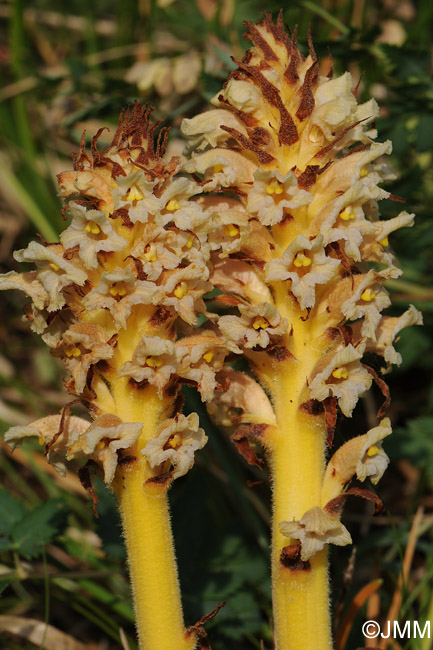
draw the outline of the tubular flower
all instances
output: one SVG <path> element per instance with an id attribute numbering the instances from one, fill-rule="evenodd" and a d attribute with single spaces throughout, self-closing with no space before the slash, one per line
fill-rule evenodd
<path id="1" fill-rule="evenodd" d="M 261 466 L 248 441 L 265 448 L 273 483 L 272 568 L 276 647 L 280 650 L 331 648 L 325 550 L 326 544 L 348 544 L 352 539 L 340 520 L 342 504 L 350 493 L 373 498 L 366 490 L 345 487 L 351 476 L 378 481 L 388 462 L 380 442 L 390 431 L 389 420 L 342 447 L 323 476 L 326 445 L 331 446 L 338 410 L 349 418 L 359 399 L 375 380 L 387 397 L 381 413 L 389 402 L 386 382 L 365 361 L 365 354 L 373 351 L 383 356 L 388 364 L 401 360 L 392 343 L 402 327 L 421 323 L 421 315 L 412 306 L 400 319 L 381 314 L 392 303 L 383 283 L 401 275 L 387 237 L 399 228 L 413 226 L 413 216 L 405 211 L 388 220 L 380 219 L 379 200 L 394 197 L 380 184 L 393 178 L 382 158 L 391 153 L 391 142 L 377 143 L 374 123 L 379 110 L 374 99 L 359 105 L 351 74 L 323 76 L 310 36 L 307 56 L 298 49 L 295 29 L 290 37 L 286 33 L 281 12 L 275 24 L 269 14 L 258 25 L 247 24 L 247 37 L 253 45 L 212 100 L 213 110 L 183 122 L 183 133 L 191 139 L 188 169 L 204 189 L 198 201 L 204 207 L 230 200 L 230 209 L 246 215 L 237 248 L 226 256 L 214 248 L 210 280 L 219 291 L 214 300 L 231 310 L 215 319 L 215 326 L 249 361 L 251 373 L 243 378 L 228 368 L 216 374 L 221 386 L 209 405 L 209 411 L 220 424 L 230 430 L 241 425 L 231 438 L 249 461 Z M 332 468 L 336 472 L 332 489 L 326 487 Z M 259 413 L 245 401 L 257 400 Z"/>
<path id="2" fill-rule="evenodd" d="M 352 539 L 348 530 L 340 521 L 338 517 L 332 516 L 320 507 L 316 506 L 305 513 L 301 520 L 291 522 L 285 521 L 280 523 L 280 530 L 283 535 L 290 538 L 298 539 L 301 544 L 301 559 L 306 562 L 313 557 L 316 553 L 324 548 L 325 544 L 332 544 L 340 546 L 344 546 L 351 543 Z"/>
<path id="3" fill-rule="evenodd" d="M 42 440 L 48 461 L 61 473 L 75 469 L 92 496 L 91 473 L 98 472 L 116 493 L 122 516 L 135 598 L 140 647 L 152 650 L 192 650 L 197 644 L 197 631 L 184 629 L 168 509 L 167 492 L 172 480 L 187 473 L 194 463 L 194 455 L 208 440 L 199 425 L 197 413 L 186 417 L 178 412 L 182 402 L 179 390 L 183 381 L 197 386 L 204 400 L 211 400 L 218 385 L 215 374 L 222 369 L 225 356 L 235 347 L 213 331 L 195 329 L 198 314 L 214 319 L 207 311 L 203 296 L 214 287 L 209 280 L 212 269 L 211 252 L 218 258 L 238 249 L 241 236 L 249 228 L 245 210 L 198 200 L 204 188 L 183 172 L 179 158 L 163 159 L 168 130 L 163 128 L 157 134 L 150 120 L 151 110 L 138 104 L 123 113 L 111 144 L 103 154 L 96 146 L 100 132 L 93 138 L 89 155 L 83 138 L 72 170 L 59 175 L 59 189 L 70 223 L 56 244 L 34 243 L 15 254 L 16 261 L 33 263 L 36 270 L 21 274 L 13 271 L 0 277 L 0 289 L 19 289 L 32 299 L 25 309 L 26 318 L 51 349 L 52 354 L 62 360 L 70 376 L 65 384 L 75 403 L 80 400 L 89 410 L 89 421 L 70 415 L 66 406 L 62 413 L 38 420 L 26 427 L 12 427 L 5 437 L 14 446 L 24 438 L 36 435 Z"/>
<path id="4" fill-rule="evenodd" d="M 154 438 L 147 443 L 142 452 L 152 468 L 167 465 L 173 480 L 187 473 L 194 463 L 194 453 L 205 445 L 207 440 L 204 430 L 198 427 L 198 415 L 194 413 L 188 416 L 180 415 L 176 418 L 163 422 Z"/>

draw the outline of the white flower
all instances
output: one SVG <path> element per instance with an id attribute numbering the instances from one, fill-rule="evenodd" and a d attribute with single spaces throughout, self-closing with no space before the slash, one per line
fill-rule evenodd
<path id="1" fill-rule="evenodd" d="M 54 356 L 60 356 L 71 374 L 75 385 L 75 390 L 79 395 L 84 389 L 86 384 L 88 372 L 91 366 L 102 360 L 107 360 L 113 356 L 113 347 L 109 345 L 107 340 L 109 337 L 103 328 L 95 323 L 87 322 L 84 321 L 73 324 L 64 332 L 58 332 L 58 337 L 51 333 L 49 339 L 44 337 L 45 342 L 55 348 L 53 351 Z"/>
<path id="2" fill-rule="evenodd" d="M 274 225 L 282 221 L 286 213 L 290 209 L 295 209 L 308 204 L 312 201 L 313 197 L 308 191 L 298 189 L 298 183 L 296 178 L 290 171 L 284 176 L 278 171 L 274 170 L 266 171 L 259 169 L 254 174 L 254 184 L 248 193 L 247 206 L 248 212 L 256 214 L 263 225 L 270 226 Z"/>
<path id="3" fill-rule="evenodd" d="M 102 251 L 109 252 L 114 252 L 123 250 L 127 244 L 126 240 L 115 232 L 104 212 L 99 210 L 91 209 L 87 210 L 85 206 L 81 205 L 74 201 L 69 202 L 69 211 L 73 217 L 70 226 L 60 234 L 60 239 L 65 249 L 69 249 L 78 246 L 79 250 L 78 253 L 84 265 L 87 269 L 95 269 L 98 265 L 97 253 Z"/>
<path id="4" fill-rule="evenodd" d="M 321 508 L 317 506 L 307 511 L 299 521 L 294 521 L 290 522 L 286 521 L 280 523 L 280 531 L 284 536 L 300 540 L 301 544 L 301 560 L 306 561 L 313 557 L 316 553 L 324 548 L 325 544 L 334 544 L 338 546 L 344 546 L 350 544 L 352 541 L 350 534 L 338 517 L 330 515 Z"/>
<path id="5" fill-rule="evenodd" d="M 379 482 L 389 463 L 389 458 L 383 450 L 381 441 L 392 432 L 389 418 L 384 418 L 377 427 L 373 428 L 363 435 L 354 437 L 339 447 L 328 463 L 323 480 L 322 487 L 321 503 L 325 505 L 330 501 L 341 495 L 344 491 L 346 486 L 355 474 L 360 481 L 364 481 L 369 477 L 374 485 Z"/>
<path id="6" fill-rule="evenodd" d="M 99 284 L 90 291 L 82 300 L 84 307 L 90 311 L 98 309 L 108 309 L 112 316 L 116 327 L 121 328 L 126 328 L 126 322 L 131 312 L 134 305 L 141 304 L 154 304 L 158 302 L 158 297 L 160 293 L 160 289 L 153 282 L 136 280 L 131 271 L 128 267 L 114 269 L 112 272 L 104 271 L 101 275 Z"/>
<path id="7" fill-rule="evenodd" d="M 242 317 L 228 315 L 220 317 L 217 324 L 225 336 L 239 346 L 247 348 L 253 348 L 257 346 L 265 348 L 272 342 L 274 338 L 282 335 L 287 331 L 288 325 L 287 319 L 282 319 L 277 309 L 272 305 L 268 303 L 260 303 L 255 305 L 241 304 L 238 307 Z"/>
<path id="8" fill-rule="evenodd" d="M 247 137 L 247 132 L 244 125 L 234 114 L 227 110 L 221 109 L 215 109 L 200 114 L 190 119 L 183 119 L 181 127 L 182 133 L 188 137 L 196 137 L 196 142 L 199 146 L 199 148 L 203 148 L 209 145 L 213 147 L 223 143 L 230 138 L 229 133 L 221 128 L 221 124 L 233 128 L 234 128 Z"/>
<path id="9" fill-rule="evenodd" d="M 238 187 L 244 184 L 253 182 L 256 165 L 238 152 L 229 149 L 217 148 L 198 154 L 193 154 L 191 158 L 185 165 L 185 171 L 192 173 L 196 173 L 203 174 L 205 182 L 203 186 L 204 192 L 213 191 L 222 187 L 226 188 L 236 184 Z"/>
<path id="10" fill-rule="evenodd" d="M 176 342 L 175 347 L 178 360 L 177 373 L 181 378 L 190 380 L 196 383 L 203 401 L 208 401 L 213 398 L 216 385 L 215 373 L 223 367 L 224 360 L 229 351 L 229 344 L 223 339 L 218 337 L 211 331 L 205 331 L 195 336 L 185 337 Z"/>
<path id="11" fill-rule="evenodd" d="M 323 357 L 313 372 L 313 376 L 309 384 L 311 398 L 321 401 L 330 396 L 335 396 L 344 415 L 350 417 L 360 395 L 371 387 L 372 379 L 371 374 L 359 363 L 366 345 L 361 345 L 356 349 L 350 344 L 345 347 Z"/>
<path id="12" fill-rule="evenodd" d="M 179 353 L 177 355 L 174 345 L 172 341 L 155 336 L 142 335 L 141 341 L 135 350 L 131 361 L 126 362 L 121 368 L 119 372 L 119 376 L 128 376 L 139 382 L 146 380 L 151 384 L 156 386 L 161 399 L 163 396 L 163 390 L 169 381 L 171 376 L 176 373 Z"/>
<path id="13" fill-rule="evenodd" d="M 66 456 L 68 447 L 76 441 L 90 426 L 89 422 L 81 418 L 66 413 L 62 423 L 61 415 L 47 416 L 39 419 L 25 426 L 15 426 L 10 428 L 5 434 L 5 442 L 11 445 L 13 449 L 22 444 L 23 440 L 30 437 L 38 437 L 42 445 L 49 445 L 47 456 L 48 461 L 60 475 L 65 476 L 67 467 Z"/>
<path id="14" fill-rule="evenodd" d="M 149 181 L 142 170 L 138 169 L 127 175 L 117 177 L 118 188 L 114 193 L 114 209 L 127 208 L 129 219 L 134 224 L 138 222 L 143 223 L 147 223 L 150 215 L 155 215 L 161 209 L 162 205 L 161 201 L 153 194 L 153 190 L 158 181 L 155 180 Z"/>
<path id="15" fill-rule="evenodd" d="M 50 304 L 49 295 L 39 280 L 38 281 L 36 271 L 20 274 L 14 271 L 11 271 L 0 276 L 0 290 L 16 289 L 24 292 L 27 296 L 31 298 L 35 306 L 38 310 L 42 310 Z"/>
<path id="16" fill-rule="evenodd" d="M 112 483 L 118 463 L 118 452 L 123 449 L 128 449 L 136 443 L 142 432 L 143 422 L 132 422 L 128 423 L 122 422 L 118 416 L 110 414 L 105 414 L 100 417 L 81 435 L 67 448 L 66 459 L 69 461 L 74 459 L 87 458 L 95 462 L 102 467 L 104 474 L 104 481 L 108 484 Z"/>
<path id="17" fill-rule="evenodd" d="M 378 273 L 372 269 L 366 274 L 362 276 L 355 276 L 353 292 L 349 298 L 345 300 L 341 307 L 342 314 L 350 321 L 364 318 L 361 330 L 361 334 L 374 340 L 376 336 L 376 330 L 381 318 L 381 311 L 391 305 L 391 302 L 388 293 L 381 283 L 385 279 L 396 277 L 402 272 L 394 267 Z"/>
<path id="18" fill-rule="evenodd" d="M 276 417 L 269 399 L 259 384 L 251 377 L 241 372 L 234 371 L 230 368 L 224 368 L 217 375 L 217 380 L 223 387 L 228 386 L 226 390 L 216 392 L 214 397 L 207 407 L 209 414 L 217 425 L 227 427 L 242 423 L 276 425 Z"/>
<path id="19" fill-rule="evenodd" d="M 266 282 L 291 280 L 290 290 L 297 299 L 302 309 L 313 307 L 315 303 L 315 285 L 320 284 L 326 284 L 334 277 L 337 268 L 340 264 L 339 260 L 326 256 L 323 246 L 323 237 L 318 235 L 312 242 L 303 235 L 297 235 L 285 251 L 282 258 L 276 258 L 267 263 L 265 267 Z"/>
<path id="20" fill-rule="evenodd" d="M 194 463 L 194 453 L 205 446 L 207 438 L 203 429 L 198 427 L 199 419 L 195 412 L 187 416 L 181 414 L 174 418 L 166 420 L 159 426 L 156 436 L 148 442 L 141 452 L 146 458 L 153 469 L 166 463 L 172 467 L 172 478 L 175 479 L 187 473 L 192 467 Z"/>
<path id="21" fill-rule="evenodd" d="M 402 360 L 400 353 L 397 352 L 393 346 L 394 341 L 401 330 L 412 325 L 423 325 L 422 313 L 411 304 L 408 309 L 399 317 L 382 317 L 376 331 L 376 341 L 373 345 L 367 340 L 367 350 L 371 348 L 376 352 L 383 355 L 386 362 L 393 364 L 400 365 Z"/>
<path id="22" fill-rule="evenodd" d="M 64 250 L 61 245 L 54 245 L 44 246 L 36 242 L 31 242 L 26 249 L 20 250 L 14 252 L 14 257 L 17 261 L 36 264 L 36 277 L 47 292 L 48 296 L 48 302 L 46 306 L 47 311 L 56 311 L 62 308 L 66 302 L 62 292 L 67 286 L 72 285 L 83 286 L 87 279 L 87 273 L 70 262 L 63 257 Z"/>

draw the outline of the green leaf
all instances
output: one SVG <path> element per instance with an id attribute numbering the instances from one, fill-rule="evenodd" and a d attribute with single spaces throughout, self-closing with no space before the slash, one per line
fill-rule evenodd
<path id="1" fill-rule="evenodd" d="M 63 503 L 59 500 L 51 500 L 39 506 L 27 515 L 12 528 L 11 535 L 20 553 L 26 557 L 31 558 L 37 556 L 45 545 L 61 530 L 64 517 Z"/>
<path id="2" fill-rule="evenodd" d="M 0 535 L 8 535 L 15 523 L 16 523 L 22 519 L 25 513 L 25 509 L 22 503 L 14 499 L 14 498 L 7 490 L 0 490 Z"/>

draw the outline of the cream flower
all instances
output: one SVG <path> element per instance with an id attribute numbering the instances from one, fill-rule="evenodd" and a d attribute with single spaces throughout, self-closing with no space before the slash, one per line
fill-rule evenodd
<path id="1" fill-rule="evenodd" d="M 163 391 L 169 381 L 171 376 L 175 374 L 177 369 L 179 353 L 178 348 L 175 347 L 172 341 L 155 336 L 142 335 L 141 341 L 134 351 L 131 361 L 126 362 L 119 371 L 119 376 L 128 376 L 138 382 L 147 381 L 157 388 L 159 397 L 163 398 Z M 182 352 L 184 353 L 188 352 L 186 348 Z"/>
<path id="2" fill-rule="evenodd" d="M 117 234 L 109 222 L 107 217 L 103 211 L 92 209 L 88 209 L 74 201 L 69 202 L 69 211 L 72 216 L 72 220 L 70 226 L 60 234 L 60 239 L 65 249 L 69 249 L 78 246 L 79 250 L 78 253 L 84 265 L 87 269 L 95 269 L 98 265 L 97 253 L 102 251 L 109 252 L 114 252 L 123 250 L 127 243 L 125 239 Z"/>
<path id="3" fill-rule="evenodd" d="M 159 304 L 169 307 L 176 311 L 183 320 L 192 325 L 195 325 L 197 321 L 197 316 L 196 312 L 206 313 L 206 309 L 202 298 L 203 294 L 211 290 L 212 286 L 207 280 L 209 273 L 208 266 L 195 263 L 191 263 L 184 267 L 170 272 L 166 272 L 162 277 L 162 283 L 159 288 L 160 292 Z"/>
<path id="4" fill-rule="evenodd" d="M 290 290 L 297 299 L 302 309 L 311 308 L 315 303 L 315 285 L 320 284 L 326 284 L 335 276 L 337 267 L 341 264 L 339 260 L 326 256 L 323 246 L 323 237 L 318 235 L 312 242 L 303 235 L 298 235 L 285 250 L 282 258 L 276 258 L 267 263 L 265 267 L 266 282 L 291 280 Z"/>
<path id="5" fill-rule="evenodd" d="M 14 252 L 14 257 L 17 261 L 36 264 L 36 278 L 42 285 L 47 292 L 49 297 L 46 307 L 47 311 L 56 311 L 62 308 L 66 302 L 62 292 L 65 287 L 72 285 L 83 286 L 87 279 L 87 275 L 84 270 L 66 260 L 63 256 L 64 250 L 62 246 L 56 245 L 44 246 L 36 242 L 31 242 L 27 248 Z"/>
<path id="6" fill-rule="evenodd" d="M 241 372 L 234 371 L 230 368 L 226 368 L 218 372 L 216 377 L 219 384 L 223 387 L 229 386 L 225 390 L 216 392 L 213 399 L 207 406 L 208 413 L 218 426 L 229 427 L 243 423 L 258 424 L 277 425 L 276 417 L 269 399 L 259 384 L 251 377 Z"/>
<path id="7" fill-rule="evenodd" d="M 300 540 L 301 544 L 301 560 L 306 561 L 313 557 L 316 553 L 324 548 L 325 544 L 333 544 L 339 546 L 344 546 L 350 544 L 352 540 L 349 532 L 338 517 L 332 516 L 326 512 L 321 507 L 316 506 L 307 511 L 299 521 L 294 521 L 290 522 L 286 521 L 280 523 L 280 531 L 284 536 Z"/>
<path id="8" fill-rule="evenodd" d="M 95 462 L 103 470 L 105 483 L 110 484 L 114 478 L 118 462 L 118 451 L 128 449 L 136 443 L 142 432 L 143 422 L 136 422 L 124 423 L 117 415 L 105 414 L 100 417 L 69 445 L 66 452 L 66 457 L 68 461 L 75 459 L 87 458 Z"/>
<path id="9" fill-rule="evenodd" d="M 97 199 L 98 204 L 98 208 L 102 209 L 108 216 L 113 210 L 113 191 L 118 186 L 112 175 L 110 167 L 98 167 L 98 169 L 92 169 L 89 157 L 85 154 L 79 170 L 62 172 L 58 176 L 58 184 L 59 194 L 63 199 L 68 198 L 72 195 L 79 195 L 93 199 Z"/>
<path id="10" fill-rule="evenodd" d="M 247 159 L 238 152 L 227 149 L 216 148 L 197 155 L 193 153 L 191 158 L 185 165 L 185 172 L 204 174 L 204 181 L 203 188 L 204 192 L 214 191 L 220 188 L 227 188 L 233 185 L 240 187 L 247 183 L 252 183 L 254 180 L 254 173 L 256 170 L 256 165 Z"/>
<path id="11" fill-rule="evenodd" d="M 42 310 L 49 305 L 49 294 L 37 278 L 37 273 L 34 271 L 20 274 L 14 271 L 11 271 L 0 276 L 0 290 L 5 290 L 16 289 L 24 292 L 27 296 L 31 298 L 35 306 L 38 310 Z"/>
<path id="12" fill-rule="evenodd" d="M 266 283 L 262 281 L 252 267 L 247 263 L 241 260 L 223 259 L 214 258 L 213 261 L 213 267 L 210 279 L 213 285 L 222 291 L 240 296 L 251 302 L 256 303 L 266 302 L 273 303 L 272 295 Z"/>
<path id="13" fill-rule="evenodd" d="M 382 447 L 381 441 L 386 437 L 392 433 L 389 418 L 384 418 L 380 423 L 380 425 L 368 431 L 365 437 L 356 466 L 356 472 L 357 478 L 362 481 L 369 477 L 373 484 L 377 484 L 385 471 L 389 463 L 389 459 Z"/>
<path id="14" fill-rule="evenodd" d="M 321 401 L 330 396 L 335 396 L 344 415 L 350 417 L 360 395 L 371 387 L 372 379 L 371 375 L 360 363 L 366 345 L 359 345 L 357 349 L 350 344 L 334 353 L 326 354 L 316 367 L 309 385 L 311 398 Z"/>
<path id="15" fill-rule="evenodd" d="M 244 242 L 246 242 L 250 233 L 249 220 L 249 216 L 240 204 L 232 199 L 225 200 L 214 197 L 207 197 L 206 204 L 208 211 L 212 213 L 212 217 L 209 224 L 213 226 L 209 231 L 208 238 L 209 247 L 212 252 L 219 251 L 219 258 L 226 258 L 231 254 L 240 250 Z"/>
<path id="16" fill-rule="evenodd" d="M 361 334 L 374 340 L 376 336 L 376 330 L 381 318 L 381 311 L 391 305 L 391 302 L 388 293 L 381 283 L 385 279 L 398 277 L 402 272 L 394 267 L 378 273 L 371 269 L 368 273 L 363 276 L 355 276 L 353 294 L 342 303 L 341 310 L 344 316 L 350 321 L 364 318 L 361 330 Z"/>
<path id="17" fill-rule="evenodd" d="M 231 112 L 223 109 L 215 109 L 200 114 L 190 119 L 184 119 L 181 126 L 182 132 L 185 136 L 189 137 L 196 138 L 194 144 L 200 149 L 209 145 L 214 147 L 225 142 L 230 139 L 229 133 L 220 127 L 223 125 L 234 128 L 246 136 L 247 132 L 242 122 Z"/>
<path id="18" fill-rule="evenodd" d="M 157 180 L 149 181 L 142 170 L 136 170 L 125 176 L 121 176 L 117 178 L 118 188 L 114 193 L 114 206 L 115 210 L 125 207 L 128 211 L 128 217 L 133 224 L 138 222 L 143 223 L 147 223 L 150 215 L 155 215 L 162 206 L 161 200 L 156 197 L 153 193 Z"/>
<path id="19" fill-rule="evenodd" d="M 194 382 L 196 384 L 201 395 L 202 401 L 208 401 L 213 398 L 215 389 L 217 384 L 215 376 L 215 373 L 221 369 L 223 365 L 225 357 L 229 352 L 227 342 L 223 339 L 216 336 L 213 332 L 204 330 L 200 335 L 185 337 L 176 342 L 175 347 L 178 360 L 177 373 L 181 378 Z"/>
<path id="20" fill-rule="evenodd" d="M 265 171 L 259 168 L 254 174 L 254 186 L 248 191 L 247 208 L 249 212 L 256 214 L 263 225 L 270 226 L 274 225 L 282 221 L 287 211 L 307 205 L 312 201 L 312 195 L 308 192 L 302 189 L 298 189 L 298 183 L 296 178 L 290 171 L 284 176 L 278 171 Z"/>
<path id="21" fill-rule="evenodd" d="M 66 413 L 62 423 L 61 415 L 46 416 L 35 421 L 26 426 L 15 426 L 10 428 L 5 434 L 5 442 L 11 445 L 13 450 L 22 443 L 25 439 L 31 437 L 38 437 L 42 445 L 49 445 L 47 456 L 48 461 L 60 475 L 65 476 L 67 468 L 66 455 L 69 446 L 75 442 L 90 427 L 90 422 L 78 417 Z"/>
<path id="22" fill-rule="evenodd" d="M 219 318 L 218 325 L 226 338 L 232 341 L 238 346 L 248 348 L 260 347 L 265 348 L 277 337 L 282 335 L 287 331 L 288 325 L 287 319 L 283 318 L 275 307 L 268 303 L 262 303 L 255 305 L 239 304 L 240 317 L 228 315 Z"/>
<path id="23" fill-rule="evenodd" d="M 373 428 L 363 435 L 355 437 L 345 443 L 334 453 L 327 466 L 322 485 L 322 494 L 321 501 L 324 505 L 344 492 L 345 487 L 355 474 L 361 482 L 369 478 L 373 484 L 377 484 L 388 466 L 389 459 L 382 447 L 381 441 L 392 432 L 389 418 L 384 418 L 377 427 Z"/>
<path id="24" fill-rule="evenodd" d="M 175 479 L 186 474 L 192 467 L 194 463 L 194 453 L 205 446 L 208 439 L 203 429 L 198 427 L 199 419 L 195 412 L 187 416 L 180 414 L 176 418 L 165 420 L 160 426 L 155 437 L 150 440 L 141 452 L 146 458 L 153 469 L 166 463 L 171 466 L 171 477 Z"/>
<path id="25" fill-rule="evenodd" d="M 389 243 L 388 236 L 399 228 L 413 226 L 415 215 L 403 211 L 395 218 L 384 221 L 375 221 L 373 224 L 375 228 L 371 237 L 366 237 L 361 248 L 362 254 L 364 259 L 374 260 L 387 265 L 392 266 L 395 261 L 394 255 L 389 250 Z"/>
<path id="26" fill-rule="evenodd" d="M 102 360 L 110 359 L 113 355 L 113 347 L 107 343 L 108 336 L 104 329 L 95 323 L 87 322 L 81 322 L 74 324 L 59 335 L 59 339 L 53 352 L 54 356 L 60 356 L 62 360 L 71 374 L 75 384 L 75 389 L 78 394 L 84 390 L 86 384 L 88 372 L 91 366 Z M 53 347 L 57 337 L 51 333 L 51 339 L 44 338 L 45 342 Z"/>
<path id="27" fill-rule="evenodd" d="M 412 325 L 423 325 L 423 320 L 421 312 L 412 305 L 399 317 L 382 317 L 378 325 L 376 332 L 376 342 L 367 341 L 367 351 L 372 350 L 377 353 L 382 355 L 387 363 L 400 365 L 402 361 L 401 354 L 397 352 L 393 346 L 394 341 L 401 330 Z"/>
<path id="28" fill-rule="evenodd" d="M 101 275 L 99 284 L 90 291 L 83 299 L 83 305 L 87 310 L 108 309 L 112 316 L 116 327 L 121 328 L 126 328 L 126 323 L 134 305 L 141 304 L 155 304 L 158 300 L 160 290 L 153 282 L 136 280 L 129 267 L 115 269 L 111 272 L 104 271 Z"/>

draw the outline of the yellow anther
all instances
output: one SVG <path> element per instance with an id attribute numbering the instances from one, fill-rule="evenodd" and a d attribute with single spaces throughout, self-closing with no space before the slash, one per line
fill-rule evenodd
<path id="1" fill-rule="evenodd" d="M 157 357 L 151 356 L 150 356 L 146 358 L 145 364 L 150 367 L 153 368 L 157 368 L 162 366 L 163 364 L 163 360 Z"/>
<path id="2" fill-rule="evenodd" d="M 175 434 L 169 439 L 168 443 L 170 447 L 175 448 L 179 446 L 182 440 L 182 438 L 179 434 Z"/>
<path id="3" fill-rule="evenodd" d="M 306 267 L 310 266 L 312 262 L 311 259 L 301 252 L 299 252 L 294 259 L 293 263 L 296 267 L 300 268 L 301 267 Z"/>
<path id="4" fill-rule="evenodd" d="M 340 367 L 336 368 L 332 373 L 332 376 L 337 379 L 346 379 L 348 376 L 348 372 L 347 368 L 343 366 L 344 367 Z"/>
<path id="5" fill-rule="evenodd" d="M 57 272 L 60 268 L 56 263 L 52 262 L 49 265 L 53 270 Z"/>
<path id="6" fill-rule="evenodd" d="M 272 180 L 267 186 L 266 191 L 268 195 L 276 194 L 278 195 L 283 193 L 284 189 L 282 185 L 276 179 L 272 179 Z"/>
<path id="7" fill-rule="evenodd" d="M 177 284 L 173 292 L 175 296 L 179 299 L 180 299 L 185 296 L 188 292 L 188 288 L 187 283 L 184 281 L 178 284 Z"/>
<path id="8" fill-rule="evenodd" d="M 95 451 L 100 451 L 104 449 L 105 447 L 105 445 L 103 441 L 100 441 L 95 447 Z"/>
<path id="9" fill-rule="evenodd" d="M 123 282 L 114 282 L 111 286 L 109 290 L 109 293 L 114 297 L 118 297 L 116 296 L 122 297 L 126 294 L 126 290 L 125 286 Z"/>
<path id="10" fill-rule="evenodd" d="M 214 173 L 217 173 L 222 171 L 223 169 L 223 165 L 215 165 L 213 169 L 214 169 Z"/>
<path id="11" fill-rule="evenodd" d="M 324 136 L 322 130 L 317 125 L 313 125 L 313 127 L 311 128 L 308 136 L 310 141 L 314 143 L 317 143 L 322 141 Z"/>
<path id="12" fill-rule="evenodd" d="M 369 302 L 373 300 L 376 296 L 376 295 L 373 289 L 371 288 L 366 288 L 361 295 L 361 299 L 367 302 Z"/>
<path id="13" fill-rule="evenodd" d="M 379 447 L 375 445 L 373 445 L 369 447 L 366 453 L 367 453 L 367 456 L 372 457 L 378 454 L 380 451 Z"/>
<path id="14" fill-rule="evenodd" d="M 354 210 L 351 206 L 347 206 L 343 211 L 341 211 L 339 215 L 341 219 L 346 221 L 355 219 L 356 218 L 356 214 Z"/>
<path id="15" fill-rule="evenodd" d="M 257 330 L 261 329 L 265 329 L 269 326 L 269 322 L 263 317 L 261 316 L 257 316 L 254 321 L 253 324 L 253 328 Z"/>
<path id="16" fill-rule="evenodd" d="M 84 229 L 86 233 L 87 232 L 96 235 L 100 233 L 102 231 L 97 223 L 93 221 L 89 221 L 86 225 Z"/>
<path id="17" fill-rule="evenodd" d="M 38 439 L 39 444 L 43 446 L 44 444 L 45 446 L 45 442 L 44 439 L 40 436 Z"/>
<path id="18" fill-rule="evenodd" d="M 379 242 L 382 246 L 386 247 L 389 246 L 389 241 L 387 236 L 386 236 Z"/>
<path id="19" fill-rule="evenodd" d="M 360 178 L 361 178 L 365 177 L 368 173 L 368 170 L 366 166 L 363 166 L 360 171 Z"/>
<path id="20" fill-rule="evenodd" d="M 149 244 L 147 252 L 144 253 L 144 256 L 148 262 L 155 262 L 157 259 L 156 245 L 154 243 L 150 243 L 152 244 Z"/>
<path id="21" fill-rule="evenodd" d="M 186 247 L 189 248 L 191 248 L 193 244 L 194 240 L 194 237 L 191 235 L 188 239 L 186 243 Z"/>
<path id="22" fill-rule="evenodd" d="M 236 225 L 234 224 L 224 225 L 224 233 L 230 237 L 234 237 L 238 235 L 240 231 L 240 228 Z"/>
<path id="23" fill-rule="evenodd" d="M 169 211 L 174 211 L 179 209 L 181 207 L 180 206 L 179 202 L 175 199 L 170 199 L 164 208 Z"/>
<path id="24" fill-rule="evenodd" d="M 81 355 L 81 351 L 79 347 L 75 345 L 71 344 L 71 345 L 65 347 L 64 351 L 67 357 L 73 357 L 77 358 Z"/>
<path id="25" fill-rule="evenodd" d="M 203 359 L 208 363 L 210 363 L 211 362 L 214 355 L 214 350 L 211 350 L 209 351 L 203 355 Z"/>
<path id="26" fill-rule="evenodd" d="M 127 195 L 126 200 L 131 202 L 135 201 L 139 201 L 143 199 L 143 196 L 136 186 L 137 185 L 133 185 L 130 189 Z"/>

